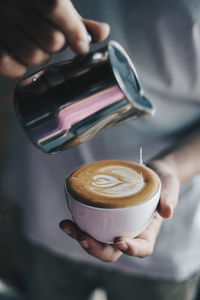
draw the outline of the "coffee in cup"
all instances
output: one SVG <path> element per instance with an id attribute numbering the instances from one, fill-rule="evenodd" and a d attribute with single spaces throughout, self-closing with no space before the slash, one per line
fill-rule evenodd
<path id="1" fill-rule="evenodd" d="M 67 178 L 65 188 L 69 209 L 73 219 L 78 226 L 83 230 L 99 241 L 107 243 L 112 243 L 114 238 L 118 236 L 126 236 L 133 237 L 139 235 L 149 223 L 153 215 L 159 200 L 161 184 L 159 178 L 156 173 L 145 165 L 123 160 L 103 160 L 90 163 L 83 166 L 72 172 Z"/>

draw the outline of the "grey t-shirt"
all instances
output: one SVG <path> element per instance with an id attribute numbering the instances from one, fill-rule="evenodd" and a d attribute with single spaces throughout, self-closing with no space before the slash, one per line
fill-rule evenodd
<path id="1" fill-rule="evenodd" d="M 90 256 L 74 241 L 61 232 L 58 226 L 59 221 L 69 217 L 64 195 L 64 179 L 71 170 L 87 162 L 102 159 L 115 158 L 139 161 L 139 147 L 143 146 L 144 160 L 149 159 L 167 147 L 177 142 L 176 134 L 194 123 L 200 119 L 200 5 L 198 1 L 159 1 L 153 0 L 149 2 L 144 1 L 96 0 L 85 0 L 83 1 L 74 1 L 75 6 L 88 17 L 95 18 L 111 23 L 112 29 L 111 37 L 123 45 L 131 57 L 137 69 L 144 91 L 156 106 L 157 112 L 155 116 L 129 122 L 116 128 L 106 130 L 89 142 L 54 156 L 49 156 L 34 148 L 26 139 L 19 127 L 15 130 L 13 139 L 14 149 L 10 154 L 10 161 L 4 179 L 5 192 L 12 197 L 19 196 L 24 212 L 24 226 L 26 236 L 32 241 L 42 245 L 61 255 L 103 265 L 110 268 L 115 268 L 135 274 L 142 274 L 162 278 L 184 279 L 200 269 L 199 251 L 200 245 L 199 239 L 200 231 L 200 205 L 199 201 L 200 187 L 200 176 L 196 176 L 193 180 L 182 186 L 180 200 L 175 212 L 173 219 L 165 221 L 158 238 L 153 255 L 143 260 L 124 255 L 114 264 L 105 264 Z M 63 59 L 68 55 L 64 53 L 58 56 Z"/>

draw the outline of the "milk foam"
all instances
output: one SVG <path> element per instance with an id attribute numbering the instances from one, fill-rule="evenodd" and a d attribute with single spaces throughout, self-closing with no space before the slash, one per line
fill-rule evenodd
<path id="1" fill-rule="evenodd" d="M 73 198 L 82 203 L 91 206 L 102 208 L 122 208 L 140 204 L 148 200 L 155 194 L 158 189 L 158 182 L 157 175 L 150 169 L 143 165 L 128 161 L 120 160 L 103 160 L 90 163 L 83 166 L 74 171 L 67 179 L 67 189 Z"/>
<path id="2" fill-rule="evenodd" d="M 107 197 L 122 197 L 129 196 L 135 194 L 143 189 L 144 183 L 142 175 L 138 173 L 132 169 L 124 166 L 115 166 L 110 165 L 110 166 L 103 167 L 99 170 L 99 174 L 95 175 L 91 178 L 91 184 L 87 187 L 92 191 L 100 195 L 103 195 Z"/>

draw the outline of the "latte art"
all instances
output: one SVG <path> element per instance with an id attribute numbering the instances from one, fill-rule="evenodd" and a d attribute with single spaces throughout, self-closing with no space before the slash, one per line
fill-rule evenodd
<path id="1" fill-rule="evenodd" d="M 129 168 L 121 166 L 109 166 L 101 169 L 102 173 L 102 174 L 95 175 L 92 179 L 91 186 L 88 186 L 88 190 L 89 189 L 98 194 L 106 196 L 117 197 L 125 197 L 136 193 L 140 191 L 142 188 L 144 184 L 142 174 L 139 174 L 133 170 Z"/>
<path id="2" fill-rule="evenodd" d="M 132 162 L 120 160 L 106 160 L 102 161 L 98 161 L 82 166 L 71 174 L 67 180 L 67 189 L 71 196 L 78 201 L 90 206 L 106 208 L 121 208 L 140 204 L 150 198 L 157 192 L 158 186 L 158 180 L 156 174 L 151 170 L 143 165 L 140 165 Z"/>

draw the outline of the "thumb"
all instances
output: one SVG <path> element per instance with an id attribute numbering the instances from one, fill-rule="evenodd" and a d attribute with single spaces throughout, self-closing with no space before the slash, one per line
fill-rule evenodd
<path id="1" fill-rule="evenodd" d="M 92 42 L 96 43 L 105 40 L 109 34 L 110 30 L 110 26 L 106 23 L 99 22 L 91 20 L 85 19 L 83 19 L 83 21 L 88 31 L 92 36 Z"/>
<path id="2" fill-rule="evenodd" d="M 178 201 L 179 191 L 180 185 L 178 179 L 174 176 L 170 174 L 171 175 L 162 175 L 161 178 L 161 185 L 162 185 L 160 201 L 158 207 L 158 211 L 161 217 L 166 218 L 171 218 L 173 215 L 173 213 Z"/>

